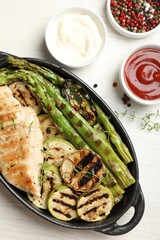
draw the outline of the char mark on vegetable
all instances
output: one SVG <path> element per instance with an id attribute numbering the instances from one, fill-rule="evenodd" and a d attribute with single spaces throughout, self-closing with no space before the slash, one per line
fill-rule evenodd
<path id="1" fill-rule="evenodd" d="M 56 208 L 53 208 L 53 212 L 54 211 L 65 216 L 66 218 L 70 219 L 71 217 L 72 216 L 68 213 L 66 214 L 64 213 L 60 210 Z"/>
<path id="2" fill-rule="evenodd" d="M 87 201 L 83 204 L 78 207 L 79 209 L 84 207 L 88 205 L 89 204 L 94 206 L 94 203 L 104 198 L 105 199 L 106 199 L 110 196 L 106 193 L 103 194 L 99 196 L 99 195 L 95 197 L 93 197 L 89 200 Z M 88 198 L 89 197 L 88 193 L 86 196 L 85 194 L 85 198 Z M 91 196 L 93 193 L 94 192 L 91 192 Z"/>
<path id="3" fill-rule="evenodd" d="M 57 199 L 53 199 L 53 202 L 57 203 L 70 209 L 75 210 L 76 210 L 76 206 L 74 205 L 69 204 L 62 200 Z M 61 213 L 65 215 L 62 211 Z M 62 194 L 62 198 L 63 200 L 63 196 Z"/>

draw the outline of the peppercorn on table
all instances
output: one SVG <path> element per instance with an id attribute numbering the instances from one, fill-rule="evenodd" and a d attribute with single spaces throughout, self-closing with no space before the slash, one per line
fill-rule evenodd
<path id="1" fill-rule="evenodd" d="M 159 223 L 160 221 L 160 188 L 159 184 L 160 180 L 160 163 L 159 159 L 160 153 L 160 105 L 143 106 L 133 102 L 124 94 L 119 82 L 118 74 L 121 63 L 126 54 L 133 48 L 143 44 L 159 44 L 160 34 L 160 30 L 155 32 L 147 38 L 137 39 L 131 39 L 121 35 L 113 29 L 108 20 L 106 13 L 106 0 L 97 1 L 92 0 L 92 5 L 90 0 L 77 0 L 76 2 L 73 0 L 57 0 L 53 1 L 35 0 L 36 1 L 26 0 L 22 1 L 18 0 L 12 1 L 6 0 L 2 0 L 0 10 L 1 38 L 1 51 L 21 57 L 29 57 L 42 59 L 58 64 L 47 51 L 44 38 L 46 26 L 52 16 L 65 8 L 72 7 L 82 7 L 91 9 L 101 16 L 107 28 L 107 37 L 106 46 L 102 56 L 95 62 L 85 67 L 77 69 L 68 69 L 84 81 L 100 95 L 117 115 L 128 133 L 134 146 L 138 160 L 140 184 L 144 194 L 145 200 L 145 212 L 140 222 L 136 227 L 126 234 L 118 237 L 119 240 L 137 239 L 138 240 L 160 240 L 160 234 Z M 45 240 L 55 239 L 59 238 L 63 240 L 98 239 L 106 239 L 111 240 L 115 237 L 89 230 L 82 230 L 70 229 L 53 224 L 41 218 L 33 213 L 28 209 L 6 189 L 2 183 L 0 183 L 0 210 L 1 214 L 0 223 L 0 238 L 4 240 L 16 239 Z M 116 224 L 123 225 L 128 222 L 132 218 L 134 211 L 134 207 L 131 207 L 121 219 Z M 153 1 L 147 1 L 154 5 Z M 156 4 L 160 4 L 158 0 Z M 159 11 L 159 6 L 156 11 Z"/>

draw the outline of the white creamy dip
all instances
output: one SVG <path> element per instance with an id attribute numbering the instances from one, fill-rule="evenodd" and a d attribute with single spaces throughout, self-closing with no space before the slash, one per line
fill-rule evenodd
<path id="1" fill-rule="evenodd" d="M 82 63 L 87 61 L 93 58 L 99 51 L 101 47 L 102 43 L 102 38 L 97 25 L 93 19 L 89 16 L 85 14 L 79 14 L 72 13 L 68 14 L 65 14 L 58 18 L 54 26 L 53 33 L 53 45 L 52 45 L 55 56 L 58 59 L 62 62 L 75 65 L 76 64 Z"/>

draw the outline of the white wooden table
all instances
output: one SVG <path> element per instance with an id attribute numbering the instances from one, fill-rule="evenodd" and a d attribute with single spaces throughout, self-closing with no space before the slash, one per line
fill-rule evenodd
<path id="1" fill-rule="evenodd" d="M 0 0 L 0 50 L 20 56 L 42 58 L 54 62 L 47 50 L 45 45 L 44 38 L 45 28 L 50 17 L 58 11 L 66 7 L 77 6 L 89 7 L 94 10 L 102 17 L 106 24 L 108 31 L 107 47 L 102 57 L 96 62 L 85 68 L 73 70 L 73 72 L 86 82 L 92 87 L 95 83 L 98 84 L 96 91 L 109 105 L 115 111 L 123 112 L 127 109 L 130 112 L 135 111 L 137 116 L 140 117 L 147 113 L 155 112 L 160 109 L 160 105 L 149 107 L 142 106 L 132 103 L 130 108 L 124 105 L 121 100 L 123 93 L 119 86 L 113 88 L 112 83 L 118 80 L 118 69 L 125 54 L 132 48 L 138 45 L 146 43 L 155 43 L 160 44 L 160 31 L 145 39 L 129 39 L 120 35 L 111 27 L 106 16 L 105 9 L 106 0 L 56 0 L 52 1 L 48 0 Z M 128 116 L 120 118 L 122 122 L 129 134 L 135 148 L 138 160 L 140 172 L 140 182 L 145 198 L 146 205 L 144 215 L 141 221 L 133 230 L 126 234 L 117 238 L 120 240 L 160 240 L 160 172 L 160 132 L 153 131 L 149 132 L 141 129 L 139 120 L 137 119 L 132 122 Z M 66 240 L 76 240 L 85 239 L 89 240 L 106 239 L 110 240 L 116 237 L 108 236 L 92 231 L 80 231 L 63 228 L 52 224 L 42 219 L 34 214 L 23 205 L 0 183 L 0 239 L 3 240 L 45 240 L 57 239 Z M 123 217 L 123 221 L 127 221 L 129 213 Z"/>

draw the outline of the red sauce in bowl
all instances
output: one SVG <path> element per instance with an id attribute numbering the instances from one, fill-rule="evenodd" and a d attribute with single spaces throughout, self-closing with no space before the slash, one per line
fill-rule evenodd
<path id="1" fill-rule="evenodd" d="M 149 48 L 145 48 L 138 51 L 131 55 L 126 64 L 124 68 L 124 76 L 128 86 L 133 93 L 139 97 L 146 100 L 152 100 L 160 98 L 160 50 L 156 49 Z"/>

